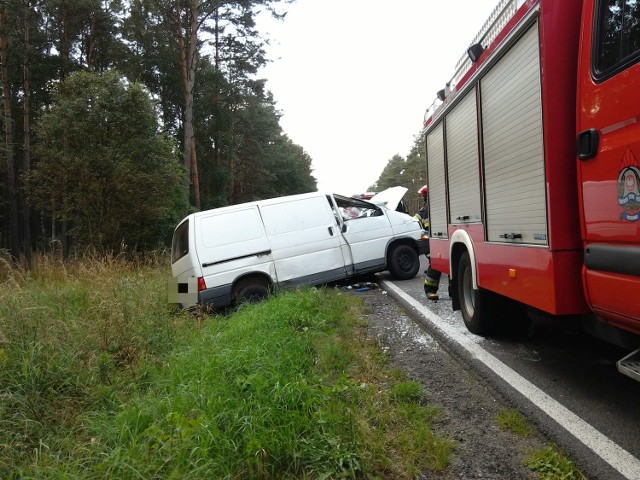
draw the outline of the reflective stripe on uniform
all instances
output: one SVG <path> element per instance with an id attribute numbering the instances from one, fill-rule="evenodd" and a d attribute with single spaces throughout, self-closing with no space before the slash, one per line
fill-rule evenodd
<path id="1" fill-rule="evenodd" d="M 427 286 L 434 287 L 438 287 L 439 283 L 439 281 L 438 280 L 434 280 L 428 277 L 425 277 L 424 285 Z"/>

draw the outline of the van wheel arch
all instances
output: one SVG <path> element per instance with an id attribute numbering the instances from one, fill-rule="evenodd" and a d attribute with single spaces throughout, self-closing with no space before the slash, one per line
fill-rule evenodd
<path id="1" fill-rule="evenodd" d="M 250 303 L 260 301 L 268 296 L 272 289 L 272 283 L 270 279 L 263 275 L 249 275 L 237 279 L 232 288 L 232 292 L 231 297 L 234 304 L 239 304 L 245 302 Z"/>

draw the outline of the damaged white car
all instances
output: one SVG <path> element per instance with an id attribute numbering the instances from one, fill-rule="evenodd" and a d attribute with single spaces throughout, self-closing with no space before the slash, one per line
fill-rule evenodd
<path id="1" fill-rule="evenodd" d="M 407 190 L 400 187 L 394 187 L 367 201 L 334 194 L 313 193 L 275 198 L 194 213 L 183 219 L 174 231 L 172 246 L 172 280 L 170 284 L 170 301 L 186 306 L 200 304 L 216 307 L 262 298 L 274 289 L 327 283 L 361 274 L 389 270 L 393 277 L 400 279 L 414 278 L 419 269 L 419 255 L 427 251 L 428 243 L 418 222 L 410 216 L 394 210 Z"/>

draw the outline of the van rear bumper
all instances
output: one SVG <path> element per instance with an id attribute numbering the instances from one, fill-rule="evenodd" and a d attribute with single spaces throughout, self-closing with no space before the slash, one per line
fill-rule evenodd
<path id="1" fill-rule="evenodd" d="M 214 307 L 223 307 L 231 304 L 231 284 L 211 288 L 198 292 L 198 303 L 204 305 Z"/>

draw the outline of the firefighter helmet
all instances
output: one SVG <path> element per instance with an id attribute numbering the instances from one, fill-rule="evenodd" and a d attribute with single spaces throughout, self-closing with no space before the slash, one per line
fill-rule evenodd
<path id="1" fill-rule="evenodd" d="M 423 185 L 418 191 L 419 194 L 425 199 L 426 199 L 428 190 L 427 185 Z"/>

